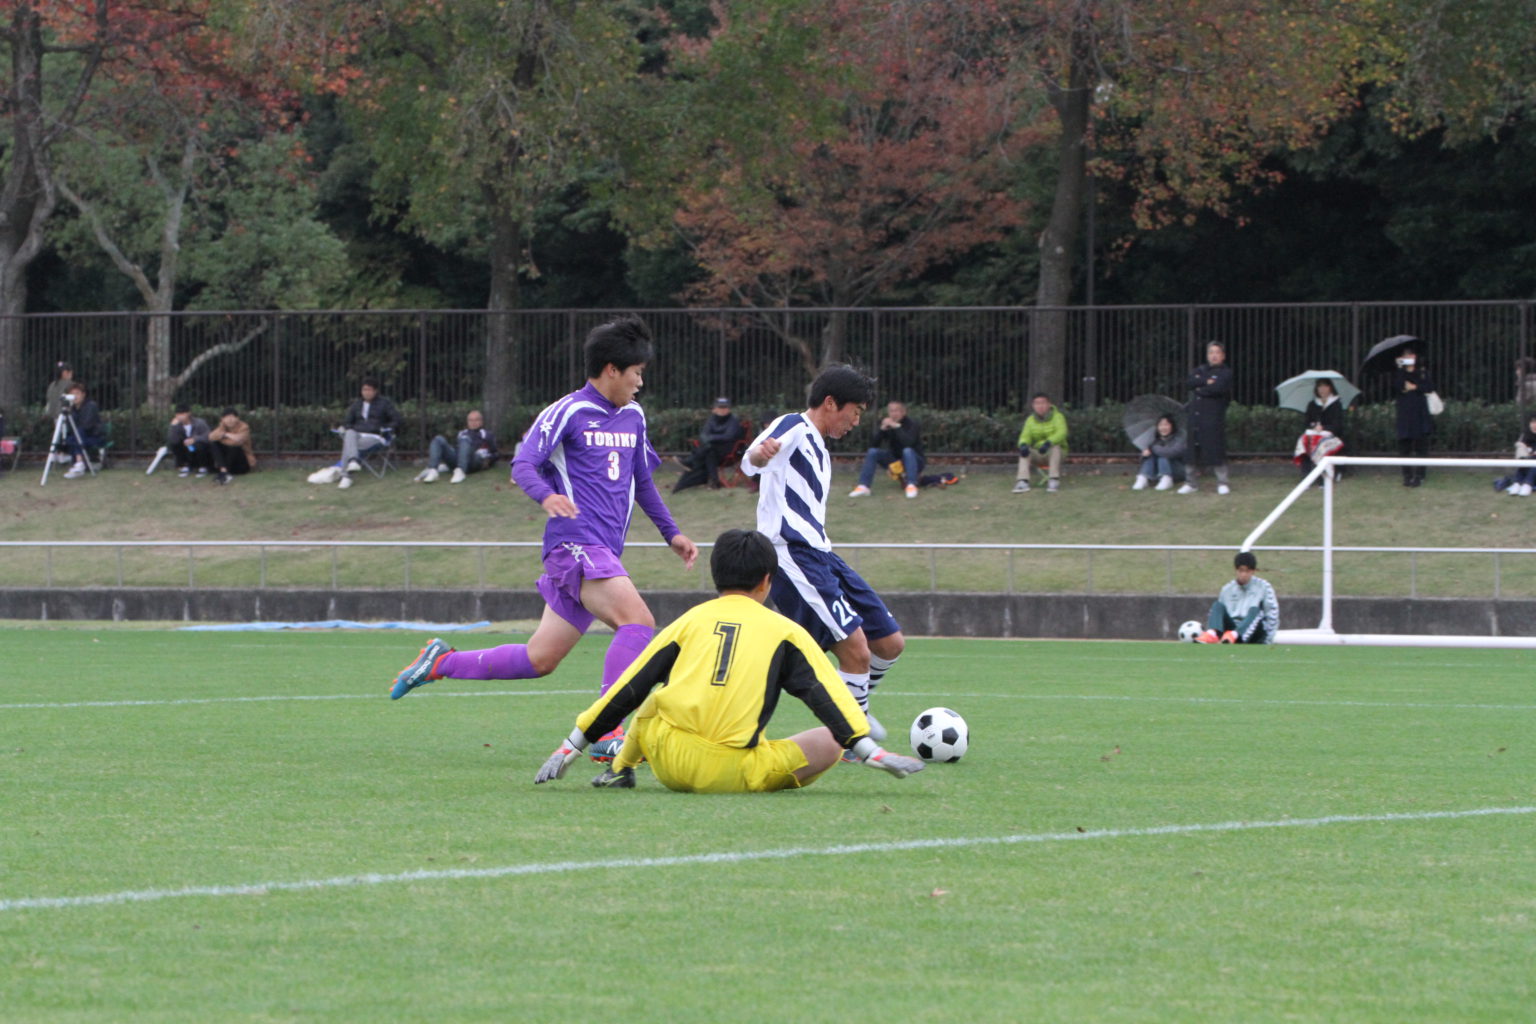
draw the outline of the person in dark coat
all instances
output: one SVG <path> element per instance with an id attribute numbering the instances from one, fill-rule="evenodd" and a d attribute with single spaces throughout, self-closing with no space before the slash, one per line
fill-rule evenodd
<path id="1" fill-rule="evenodd" d="M 1427 395 L 1435 390 L 1435 385 L 1412 347 L 1402 350 L 1397 357 L 1392 377 L 1392 390 L 1396 404 L 1396 429 L 1399 456 L 1422 458 L 1427 457 L 1430 438 L 1434 430 L 1433 418 L 1429 411 Z M 1403 486 L 1410 487 L 1420 486 L 1425 478 L 1426 470 L 1424 466 L 1403 466 Z"/>
<path id="2" fill-rule="evenodd" d="M 684 462 L 686 470 L 673 487 L 673 493 L 692 487 L 707 484 L 711 490 L 723 487 L 718 475 L 718 468 L 745 435 L 744 427 L 732 410 L 730 400 L 723 396 L 716 399 L 710 414 L 701 428 L 697 446 Z"/>
<path id="3" fill-rule="evenodd" d="M 1177 491 L 1181 494 L 1194 493 L 1198 488 L 1198 477 L 1202 468 L 1213 469 L 1217 482 L 1217 493 L 1223 495 L 1230 493 L 1226 455 L 1225 416 L 1230 403 L 1233 378 L 1232 371 L 1226 363 L 1226 350 L 1223 343 L 1212 341 L 1206 347 L 1206 362 L 1192 370 L 1187 382 L 1191 395 L 1186 407 L 1186 423 L 1189 461 L 1187 482 Z"/>
<path id="4" fill-rule="evenodd" d="M 859 497 L 870 495 L 876 468 L 901 463 L 904 473 L 904 490 L 908 498 L 916 497 L 926 459 L 923 449 L 920 425 L 917 420 L 909 415 L 905 404 L 899 401 L 892 401 L 887 404 L 886 414 L 874 427 L 857 483 L 848 496 Z"/>

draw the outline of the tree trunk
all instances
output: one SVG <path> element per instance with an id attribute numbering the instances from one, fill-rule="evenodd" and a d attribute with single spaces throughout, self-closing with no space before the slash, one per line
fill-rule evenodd
<path id="1" fill-rule="evenodd" d="M 17 410 L 24 403 L 22 345 L 27 296 L 26 270 L 41 248 L 41 226 L 53 209 L 53 197 L 38 174 L 38 148 L 42 131 L 42 43 L 40 17 L 30 4 L 16 4 L 4 34 L 11 50 L 10 84 L 2 106 L 10 121 L 4 176 L 0 189 L 0 409 Z"/>
<path id="2" fill-rule="evenodd" d="M 848 314 L 845 310 L 835 310 L 829 314 L 829 318 L 822 330 L 822 351 L 820 368 L 845 361 Z"/>
<path id="3" fill-rule="evenodd" d="M 1057 161 L 1057 181 L 1048 223 L 1039 240 L 1040 264 L 1036 314 L 1029 344 L 1029 393 L 1045 392 L 1058 402 L 1064 395 L 1068 326 L 1066 307 L 1071 299 L 1074 256 L 1084 200 L 1088 119 L 1091 93 L 1085 53 L 1075 52 L 1066 84 L 1053 86 L 1048 92 L 1061 124 Z M 1075 51 L 1082 48 L 1075 35 Z"/>
<path id="4" fill-rule="evenodd" d="M 522 242 L 522 230 L 518 220 L 488 188 L 486 198 L 491 211 L 490 262 L 490 286 L 487 307 L 491 314 L 487 327 L 483 406 L 483 415 L 497 437 L 514 438 L 523 425 L 505 422 L 517 400 L 518 338 L 510 312 L 520 307 L 518 263 Z"/>

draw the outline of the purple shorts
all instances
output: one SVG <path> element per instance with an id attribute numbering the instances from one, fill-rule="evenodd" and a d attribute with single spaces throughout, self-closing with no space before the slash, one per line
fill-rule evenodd
<path id="1" fill-rule="evenodd" d="M 595 618 L 581 603 L 580 592 L 583 579 L 605 579 L 629 576 L 617 555 L 604 546 L 565 542 L 550 551 L 544 560 L 544 573 L 537 581 L 537 588 L 549 608 L 584 634 Z"/>

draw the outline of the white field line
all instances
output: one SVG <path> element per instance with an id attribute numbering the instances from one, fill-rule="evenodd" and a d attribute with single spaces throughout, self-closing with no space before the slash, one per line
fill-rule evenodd
<path id="1" fill-rule="evenodd" d="M 125 707 L 165 706 L 235 703 L 266 703 L 292 701 L 336 701 L 351 700 L 388 701 L 387 691 L 382 690 L 377 694 L 289 695 L 141 700 L 54 702 L 0 704 L 0 710 Z M 557 696 L 591 694 L 592 690 L 566 690 L 533 690 L 460 692 L 440 691 L 416 696 L 413 700 L 444 698 Z"/>
<path id="2" fill-rule="evenodd" d="M 1135 703 L 1144 702 L 1182 704 L 1296 706 L 1453 710 L 1536 711 L 1536 704 L 1500 704 L 1368 701 L 1310 699 L 1190 697 L 1072 694 L 966 693 L 936 693 L 904 692 L 892 690 L 889 696 L 908 696 L 929 699 L 983 699 Z"/>
<path id="3" fill-rule="evenodd" d="M 1233 698 L 1071 694 L 971 693 L 907 691 L 892 688 L 882 692 L 882 696 L 947 701 L 958 699 L 989 699 L 1039 701 L 1139 703 L 1332 707 L 1489 711 L 1536 711 L 1536 704 L 1505 704 L 1369 701 L 1237 697 Z M 306 702 L 386 699 L 382 694 L 334 694 L 330 695 L 282 695 L 141 700 L 13 703 L 0 704 L 0 710 L 35 710 L 84 708 L 142 707 L 242 703 Z M 591 695 L 588 689 L 536 690 L 438 691 L 416 695 L 411 699 L 550 696 Z"/>
<path id="4" fill-rule="evenodd" d="M 187 897 L 216 897 L 261 895 L 407 883 L 530 876 L 600 870 L 625 870 L 718 864 L 937 849 L 957 849 L 1157 836 L 1172 836 L 1360 824 L 1403 823 L 1536 814 L 1536 805 L 1441 811 L 1344 815 L 1262 821 L 1237 821 L 980 837 L 941 838 L 747 851 L 725 851 L 658 857 L 524 863 L 490 868 L 422 870 L 388 874 L 376 873 L 301 880 L 122 891 L 88 896 L 0 898 L 0 912 L 150 902 Z"/>

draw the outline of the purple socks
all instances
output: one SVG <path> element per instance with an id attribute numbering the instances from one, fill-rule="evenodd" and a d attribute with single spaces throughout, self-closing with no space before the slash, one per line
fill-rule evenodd
<path id="1" fill-rule="evenodd" d="M 510 644 L 484 650 L 456 652 L 444 656 L 435 668 L 442 677 L 471 680 L 537 678 L 540 674 L 533 667 L 524 644 Z"/>
<path id="2" fill-rule="evenodd" d="M 628 623 L 617 628 L 605 656 L 600 694 L 605 694 L 623 673 L 642 652 L 655 634 L 654 627 Z"/>
<path id="3" fill-rule="evenodd" d="M 533 667 L 524 644 L 510 644 L 483 650 L 455 652 L 443 656 L 435 667 L 435 674 L 444 678 L 471 680 L 538 678 L 540 674 Z M 639 625 L 622 625 L 616 631 L 605 656 L 601 692 L 605 693 L 645 648 L 655 633 L 654 627 Z"/>

